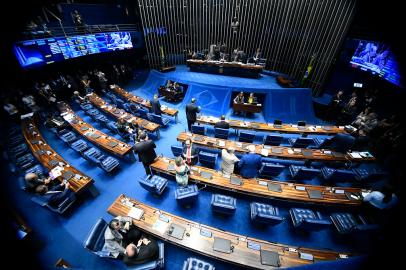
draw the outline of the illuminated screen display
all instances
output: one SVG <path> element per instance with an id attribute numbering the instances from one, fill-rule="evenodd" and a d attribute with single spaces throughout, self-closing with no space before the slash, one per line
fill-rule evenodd
<path id="1" fill-rule="evenodd" d="M 36 67 L 86 55 L 133 48 L 130 32 L 111 32 L 109 33 L 103 33 L 65 37 L 56 37 L 16 42 L 14 45 L 14 52 L 21 66 L 25 68 L 32 67 Z"/>
<path id="2" fill-rule="evenodd" d="M 399 68 L 394 55 L 390 49 L 386 44 L 380 42 L 363 40 L 359 40 L 355 51 L 351 59 L 350 64 L 354 67 L 369 72 L 382 78 L 398 86 L 402 86 L 400 73 Z"/>

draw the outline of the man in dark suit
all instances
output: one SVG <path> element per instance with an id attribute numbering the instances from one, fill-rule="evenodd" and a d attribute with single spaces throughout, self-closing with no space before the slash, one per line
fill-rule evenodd
<path id="1" fill-rule="evenodd" d="M 222 115 L 219 122 L 215 123 L 214 127 L 216 128 L 229 129 L 230 126 L 229 123 L 225 121 L 225 117 L 226 116 Z"/>
<path id="2" fill-rule="evenodd" d="M 182 156 L 187 164 L 192 166 L 193 165 L 197 163 L 198 159 L 198 150 L 195 148 L 190 139 L 187 139 L 183 147 Z"/>
<path id="3" fill-rule="evenodd" d="M 255 153 L 255 146 L 253 145 L 249 145 L 251 146 L 248 146 L 249 153 L 244 155 L 240 160 L 238 164 L 240 168 L 240 174 L 245 178 L 255 178 L 262 164 L 262 160 L 261 156 Z"/>
<path id="4" fill-rule="evenodd" d="M 134 150 L 136 154 L 137 152 L 140 161 L 143 163 L 144 168 L 147 175 L 150 175 L 151 173 L 149 166 L 153 163 L 157 156 L 155 151 L 154 148 L 157 148 L 156 147 L 155 143 L 151 140 L 149 140 L 147 134 L 144 132 L 139 135 L 140 142 L 136 144 L 135 143 Z"/>
<path id="5" fill-rule="evenodd" d="M 196 99 L 194 98 L 192 98 L 191 103 L 187 104 L 186 107 L 186 114 L 188 126 L 188 130 L 191 131 L 191 126 L 196 122 L 197 114 L 198 113 L 200 112 L 201 108 L 194 103 L 196 103 Z"/>
<path id="6" fill-rule="evenodd" d="M 161 115 L 162 111 L 161 113 L 161 107 L 158 97 L 159 96 L 155 94 L 153 100 L 150 101 L 151 107 L 151 112 L 157 115 Z"/>
<path id="7" fill-rule="evenodd" d="M 56 207 L 68 197 L 72 191 L 69 188 L 70 184 L 66 181 L 67 182 L 64 182 L 59 185 L 55 186 L 50 189 L 45 185 L 40 185 L 35 188 L 35 192 L 41 195 L 51 207 Z"/>

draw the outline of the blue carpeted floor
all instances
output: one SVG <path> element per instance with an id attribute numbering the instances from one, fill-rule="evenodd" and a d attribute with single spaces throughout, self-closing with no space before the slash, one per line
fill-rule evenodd
<path id="1" fill-rule="evenodd" d="M 70 211 L 65 215 L 59 216 L 31 202 L 30 195 L 18 189 L 17 180 L 12 176 L 8 179 L 9 183 L 8 187 L 10 194 L 15 194 L 12 198 L 13 202 L 34 231 L 37 255 L 44 266 L 52 266 L 59 258 L 63 258 L 77 268 L 84 269 L 126 269 L 121 262 L 109 259 L 100 259 L 83 248 L 83 242 L 87 234 L 97 218 L 102 217 L 109 221 L 111 217 L 107 212 L 107 208 L 122 193 L 150 205 L 199 223 L 205 224 L 235 233 L 279 243 L 297 246 L 342 251 L 351 251 L 361 253 L 368 252 L 372 240 L 370 235 L 357 235 L 353 237 L 338 235 L 333 228 L 318 232 L 302 232 L 293 228 L 288 212 L 291 207 L 304 207 L 319 210 L 326 215 L 337 210 L 318 206 L 296 205 L 274 201 L 266 202 L 279 206 L 282 214 L 286 217 L 286 221 L 276 227 L 262 227 L 250 223 L 249 203 L 258 199 L 239 196 L 237 198 L 237 210 L 234 216 L 226 218 L 212 214 L 208 209 L 212 194 L 220 191 L 212 190 L 207 188 L 200 191 L 198 202 L 191 208 L 187 209 L 177 205 L 174 196 L 176 185 L 175 181 L 170 181 L 167 189 L 163 195 L 158 198 L 153 196 L 137 184 L 139 178 L 144 174 L 144 170 L 140 162 L 121 161 L 121 169 L 112 176 L 107 175 L 99 168 L 92 165 L 71 149 L 47 129 L 42 128 L 42 133 L 49 144 L 54 149 L 70 163 L 94 179 L 96 188 L 100 191 L 99 197 L 93 198 L 88 194 L 84 194 Z M 185 102 L 178 104 L 180 123 L 176 124 L 172 122 L 167 129 L 161 130 L 161 139 L 156 141 L 157 153 L 166 156 L 173 157 L 170 148 L 171 144 L 177 144 L 175 137 L 186 128 L 186 122 L 183 106 Z M 185 259 L 191 255 L 211 262 L 216 265 L 216 269 L 239 269 L 223 262 L 211 260 L 203 256 L 166 244 L 165 255 L 166 269 L 180 269 Z M 166 80 L 165 76 L 152 71 L 155 75 L 146 77 L 145 73 L 141 73 L 137 80 L 126 86 L 126 90 L 143 97 L 151 98 L 154 93 L 154 89 Z M 75 111 L 86 121 L 107 134 L 112 135 L 110 131 L 100 126 L 78 108 L 74 107 Z M 214 83 L 222 84 L 228 81 L 237 81 L 241 83 L 253 80 L 220 76 Z M 216 105 L 210 105 L 205 108 L 211 115 L 216 109 Z M 206 90 L 215 92 L 216 88 L 205 85 Z M 188 72 L 179 72 L 175 76 L 187 76 Z M 191 74 L 189 80 L 196 79 L 197 75 Z M 254 119 L 260 121 L 264 120 L 262 115 Z M 257 142 L 261 140 L 261 134 L 257 134 Z M 161 103 L 173 107 L 173 104 Z M 161 75 L 162 81 L 156 80 Z M 147 80 L 141 87 L 143 79 Z M 258 87 L 262 83 L 258 80 Z M 210 127 L 209 134 L 213 132 Z"/>

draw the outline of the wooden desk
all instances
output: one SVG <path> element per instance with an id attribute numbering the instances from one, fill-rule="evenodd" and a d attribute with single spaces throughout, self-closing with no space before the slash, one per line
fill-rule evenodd
<path id="1" fill-rule="evenodd" d="M 259 245 L 262 250 L 267 250 L 279 253 L 281 267 L 290 267 L 308 264 L 312 263 L 312 261 L 301 259 L 298 252 L 312 254 L 315 260 L 320 261 L 327 261 L 336 260 L 344 256 L 349 257 L 354 255 L 347 253 L 340 253 L 332 251 L 290 246 L 279 244 L 257 239 L 242 235 L 236 234 L 185 219 L 149 206 L 138 201 L 127 197 L 121 194 L 108 209 L 108 213 L 114 216 L 127 216 L 130 208 L 125 201 L 126 199 L 136 207 L 144 210 L 143 217 L 139 220 L 133 219 L 133 224 L 142 230 L 152 235 L 165 241 L 201 254 L 207 256 L 233 264 L 254 269 L 276 269 L 273 267 L 261 264 L 260 251 L 252 249 L 248 247 L 248 242 Z M 214 251 L 213 248 L 214 237 L 217 237 L 230 240 L 231 244 L 234 248 L 230 254 Z M 182 240 L 169 236 L 168 232 L 171 222 L 186 228 L 184 236 Z M 204 236 L 200 234 L 201 229 L 212 233 L 211 237 Z M 159 219 L 160 215 L 169 218 L 169 223 L 165 222 Z M 159 229 L 156 225 L 160 225 Z"/>
<path id="2" fill-rule="evenodd" d="M 126 91 L 122 88 L 116 85 L 114 85 L 111 89 L 116 93 L 127 100 L 128 101 L 139 104 L 149 109 L 151 109 L 151 105 L 149 100 L 145 99 L 142 98 Z M 167 107 L 163 110 L 161 105 L 161 109 L 162 113 L 172 117 L 175 117 L 175 121 L 178 122 L 178 110 L 173 108 L 169 108 Z"/>
<path id="3" fill-rule="evenodd" d="M 209 73 L 219 74 L 233 76 L 246 77 L 255 78 L 259 78 L 262 71 L 263 67 L 259 65 L 244 64 L 240 62 L 223 62 L 219 61 L 203 60 L 190 59 L 186 61 L 191 71 Z"/>
<path id="4" fill-rule="evenodd" d="M 357 188 L 317 186 L 276 181 L 272 181 L 265 179 L 245 179 L 238 175 L 233 174 L 232 177 L 238 177 L 244 183 L 241 185 L 235 185 L 230 183 L 230 179 L 226 177 L 219 171 L 199 166 L 192 166 L 191 173 L 189 176 L 189 180 L 197 183 L 201 183 L 212 187 L 256 197 L 261 197 L 269 199 L 276 199 L 293 201 L 297 202 L 314 203 L 330 205 L 359 206 L 362 202 L 362 200 L 351 200 L 343 193 L 339 194 L 334 191 L 339 190 L 342 192 L 346 192 L 360 194 L 363 189 Z M 174 160 L 172 159 L 160 157 L 153 163 L 149 166 L 153 171 L 170 175 L 175 177 L 175 171 L 167 169 L 169 164 L 175 164 Z M 321 191 L 323 195 L 323 199 L 313 199 L 309 197 L 307 191 L 301 189 L 303 188 L 310 190 L 317 190 Z M 268 183 L 281 186 L 281 192 L 272 191 L 268 189 Z M 201 172 L 206 172 L 211 174 L 213 178 L 209 179 L 202 177 Z"/>
<path id="5" fill-rule="evenodd" d="M 159 96 L 163 96 L 164 97 L 168 100 L 177 102 L 183 100 L 185 94 L 185 90 L 184 88 L 184 92 L 179 92 L 174 90 L 170 90 L 165 87 L 160 87 L 159 86 L 158 91 Z"/>
<path id="6" fill-rule="evenodd" d="M 144 119 L 138 118 L 131 114 L 126 112 L 125 110 L 119 109 L 116 106 L 108 104 L 107 102 L 98 96 L 94 93 L 92 93 L 87 95 L 88 100 L 94 105 L 106 113 L 117 119 L 121 118 L 125 119 L 128 123 L 137 123 L 141 127 L 151 133 L 156 132 L 158 139 L 161 137 L 159 131 L 160 125 L 149 121 Z"/>
<path id="7" fill-rule="evenodd" d="M 94 180 L 78 170 L 72 166 L 53 150 L 46 142 L 42 136 L 39 130 L 36 126 L 32 118 L 27 118 L 22 121 L 22 128 L 23 134 L 33 154 L 44 167 L 50 171 L 55 167 L 59 166 L 60 161 L 64 164 L 63 167 L 62 175 L 56 178 L 61 182 L 64 180 L 62 176 L 66 173 L 70 173 L 74 175 L 68 180 L 70 185 L 71 190 L 76 193 L 80 193 L 87 189 L 89 189 L 93 196 L 96 196 L 98 193 L 93 184 Z M 76 179 L 75 176 L 76 174 L 81 176 L 80 179 Z"/>
<path id="8" fill-rule="evenodd" d="M 262 110 L 262 104 L 257 104 L 241 103 L 237 103 L 233 102 L 233 106 L 232 106 L 234 111 L 239 111 L 253 113 L 260 113 Z"/>
<path id="9" fill-rule="evenodd" d="M 297 127 L 297 125 L 285 124 L 275 127 L 272 123 L 254 122 L 249 122 L 237 120 L 226 120 L 230 124 L 230 128 L 236 129 L 253 130 L 270 132 L 291 133 L 298 133 L 330 135 L 328 134 L 346 133 L 343 126 L 306 126 L 305 129 Z M 202 124 L 213 125 L 221 120 L 215 117 L 209 116 L 201 116 L 197 118 L 197 122 Z"/>
<path id="10" fill-rule="evenodd" d="M 102 132 L 96 129 L 91 125 L 83 121 L 65 102 L 58 102 L 57 105 L 62 117 L 72 126 L 75 131 L 84 137 L 91 142 L 98 146 L 99 146 L 108 152 L 122 158 L 127 154 L 131 153 L 132 146 L 114 138 L 109 136 Z"/>
<path id="11" fill-rule="evenodd" d="M 356 162 L 375 161 L 375 157 L 352 158 L 349 154 L 316 149 L 306 149 L 275 146 L 270 146 L 239 142 L 209 137 L 185 132 L 181 132 L 176 139 L 181 142 L 185 142 L 189 137 L 197 145 L 214 149 L 226 149 L 233 147 L 237 152 L 244 153 L 248 153 L 247 147 L 250 145 L 254 145 L 256 149 L 256 153 L 265 156 L 282 158 L 287 159 L 296 159 L 307 160 L 322 161 L 326 162 L 331 161 L 347 161 Z M 219 142 L 225 143 L 220 146 Z"/>

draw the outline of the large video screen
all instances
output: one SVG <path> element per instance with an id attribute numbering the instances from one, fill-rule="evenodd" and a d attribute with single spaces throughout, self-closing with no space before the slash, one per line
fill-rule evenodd
<path id="1" fill-rule="evenodd" d="M 86 35 L 65 37 L 56 37 L 16 42 L 14 45 L 14 52 L 21 66 L 25 68 L 37 67 L 56 62 L 87 55 L 118 50 L 130 49 L 133 48 L 130 32 L 111 32 L 109 33 L 102 33 Z"/>
<path id="2" fill-rule="evenodd" d="M 358 40 L 358 44 L 356 45 L 356 49 L 352 57 L 350 62 L 353 67 L 360 68 L 361 70 L 370 72 L 392 83 L 401 87 L 402 86 L 400 73 L 399 68 L 394 55 L 386 44 L 380 42 L 363 40 Z"/>

